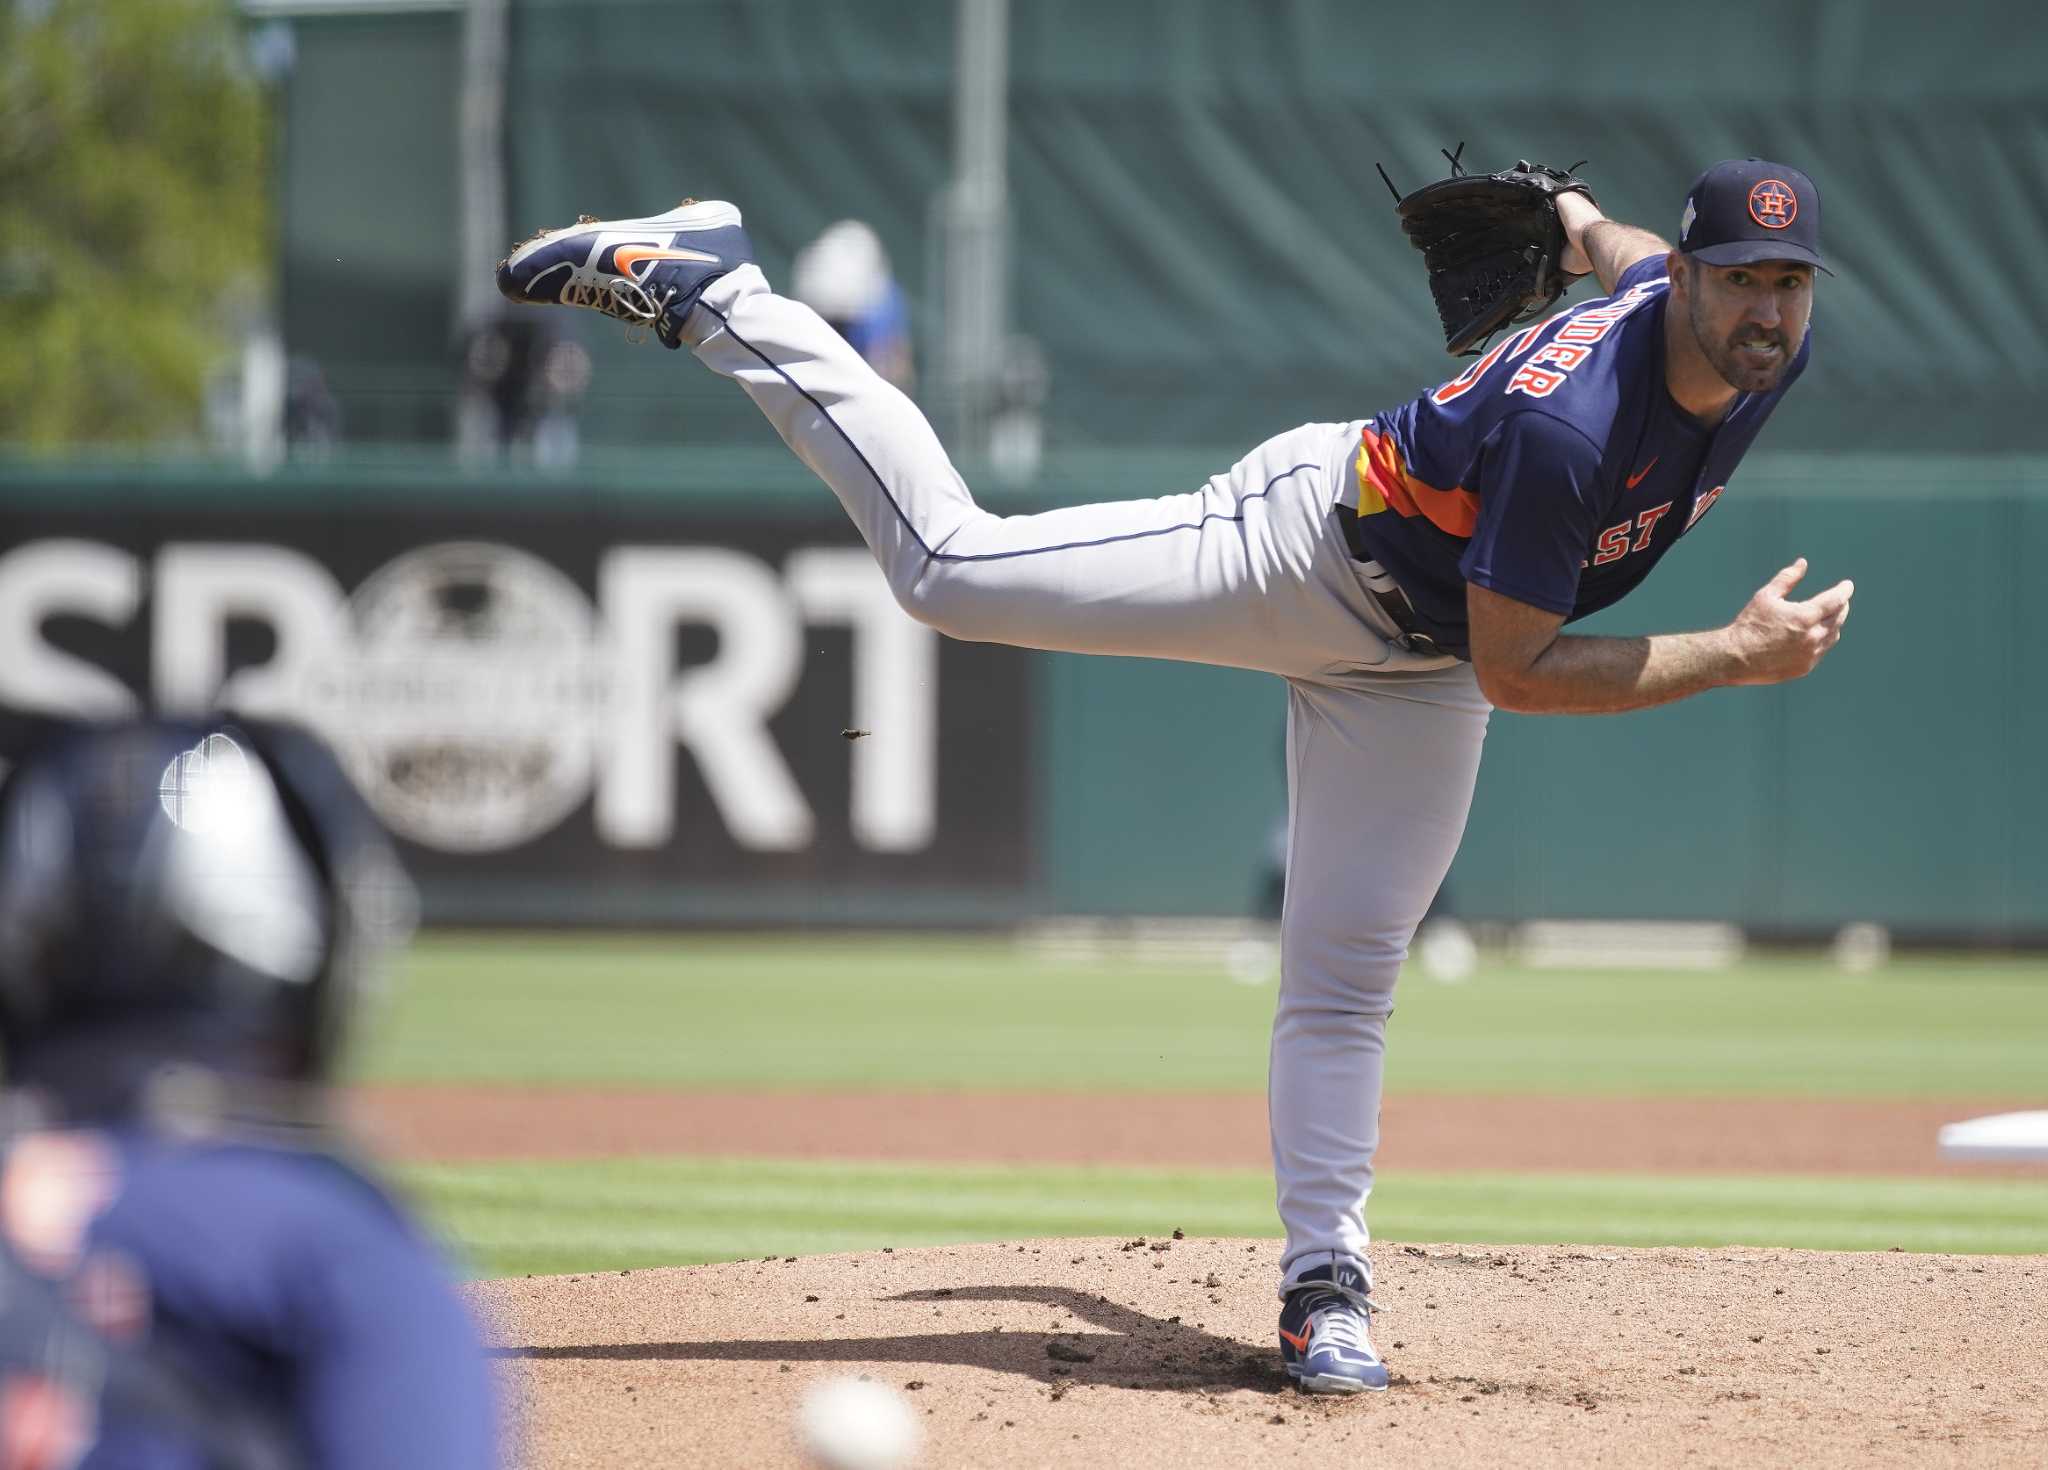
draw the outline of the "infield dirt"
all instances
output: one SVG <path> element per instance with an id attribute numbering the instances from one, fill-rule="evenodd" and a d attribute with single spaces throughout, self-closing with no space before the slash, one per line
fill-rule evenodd
<path id="1" fill-rule="evenodd" d="M 1265 1099 L 1255 1093 L 891 1092 L 589 1090 L 465 1085 L 382 1086 L 357 1095 L 357 1113 L 382 1154 L 413 1161 L 619 1157 L 668 1154 L 988 1163 L 1112 1164 L 1265 1169 L 1271 1165 Z M 1935 1151 L 1936 1132 L 1945 1121 L 2039 1105 L 2007 1099 L 1947 1100 L 1408 1095 L 1389 1097 L 1384 1108 L 1381 1169 L 1535 1169 L 1697 1172 L 2041 1177 L 2038 1168 L 1946 1164 Z"/>
<path id="2" fill-rule="evenodd" d="M 866 1375 L 902 1393 L 926 1430 L 925 1467 L 1209 1467 L 1354 1463 L 1381 1466 L 2037 1466 L 2048 1443 L 2048 1258 L 1673 1249 L 1377 1245 L 1378 1338 L 1395 1374 L 1389 1393 L 1312 1399 L 1287 1384 L 1272 1344 L 1277 1242 L 1222 1239 L 1016 1242 L 480 1283 L 468 1289 L 491 1327 L 528 1467 L 803 1466 L 792 1428 L 803 1390 L 820 1376 Z"/>
<path id="3" fill-rule="evenodd" d="M 1377 1337 L 1395 1375 L 1391 1392 L 1341 1400 L 1301 1396 L 1281 1374 L 1274 1342 L 1277 1240 L 1040 1240 L 481 1282 L 466 1288 L 488 1324 L 527 1470 L 804 1466 L 792 1429 L 804 1389 L 823 1376 L 866 1375 L 904 1395 L 926 1430 L 923 1467 L 1219 1467 L 1353 1463 L 1380 1466 L 2039 1466 L 2048 1458 L 2048 1258 L 1547 1246 L 1376 1245 Z M 592 1092 L 436 1087 L 375 1090 L 359 1099 L 372 1132 L 399 1158 L 577 1157 L 685 1153 L 1263 1166 L 1263 1099 L 1245 1095 L 1142 1096 L 915 1094 Z M 1389 1164 L 1420 1169 L 1518 1167 L 1933 1174 L 1937 1123 L 2010 1104 L 1407 1097 L 1388 1102 Z"/>

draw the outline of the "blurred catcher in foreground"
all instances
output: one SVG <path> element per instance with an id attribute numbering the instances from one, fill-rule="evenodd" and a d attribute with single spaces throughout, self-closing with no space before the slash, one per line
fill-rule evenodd
<path id="1" fill-rule="evenodd" d="M 371 1470 L 481 1470 L 496 1463 L 494 1414 L 481 1347 L 440 1260 L 389 1196 L 352 1162 L 327 1118 L 329 1076 L 357 998 L 387 950 L 410 929 L 413 894 L 390 846 L 329 754 L 307 734 L 257 725 L 147 722 L 54 731 L 0 784 L 0 1035 L 6 1086 L 0 1122 L 0 1470 L 316 1466 Z"/>

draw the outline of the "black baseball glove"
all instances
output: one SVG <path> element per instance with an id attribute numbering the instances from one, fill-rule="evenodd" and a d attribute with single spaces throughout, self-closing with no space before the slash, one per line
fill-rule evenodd
<path id="1" fill-rule="evenodd" d="M 1534 319 L 1548 310 L 1578 276 L 1561 270 L 1560 260 L 1569 244 L 1555 204 L 1557 194 L 1576 191 L 1592 199 L 1591 189 L 1571 172 L 1519 160 L 1512 168 L 1489 174 L 1466 174 L 1457 155 L 1446 152 L 1454 173 L 1396 199 L 1403 231 L 1424 257 L 1431 289 L 1451 355 L 1477 354 L 1493 334 L 1505 326 Z"/>

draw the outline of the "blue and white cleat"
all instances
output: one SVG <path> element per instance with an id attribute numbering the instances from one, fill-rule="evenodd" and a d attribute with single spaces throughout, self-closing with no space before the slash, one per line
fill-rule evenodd
<path id="1" fill-rule="evenodd" d="M 1374 1307 L 1367 1294 L 1369 1284 L 1363 1272 L 1347 1261 L 1309 1271 L 1287 1289 L 1277 1331 L 1285 1370 L 1308 1393 L 1348 1393 L 1386 1390 L 1390 1375 L 1372 1342 L 1369 1325 Z"/>
<path id="2" fill-rule="evenodd" d="M 516 248 L 496 269 L 497 286 L 507 299 L 524 304 L 586 307 L 653 332 L 664 345 L 674 350 L 684 345 L 680 327 L 705 287 L 754 256 L 737 207 L 725 202 L 686 200 L 669 212 L 648 218 L 606 221 L 582 215 L 574 225 L 542 232 Z"/>

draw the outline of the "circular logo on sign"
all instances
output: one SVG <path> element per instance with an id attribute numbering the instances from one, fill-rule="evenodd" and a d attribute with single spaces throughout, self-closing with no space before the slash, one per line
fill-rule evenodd
<path id="1" fill-rule="evenodd" d="M 1782 229 L 1788 227 L 1799 213 L 1797 196 L 1788 184 L 1776 179 L 1764 179 L 1752 187 L 1748 199 L 1748 207 L 1752 217 L 1759 225 L 1769 229 Z"/>
<path id="2" fill-rule="evenodd" d="M 474 853 L 509 848 L 550 830 L 586 796 L 592 782 L 597 742 L 613 697 L 613 661 L 588 600 L 574 583 L 547 563 L 516 549 L 483 543 L 450 543 L 417 549 L 390 563 L 363 584 L 347 605 L 348 637 L 308 683 L 308 706 L 335 743 L 363 794 L 393 829 L 424 846 Z"/>

